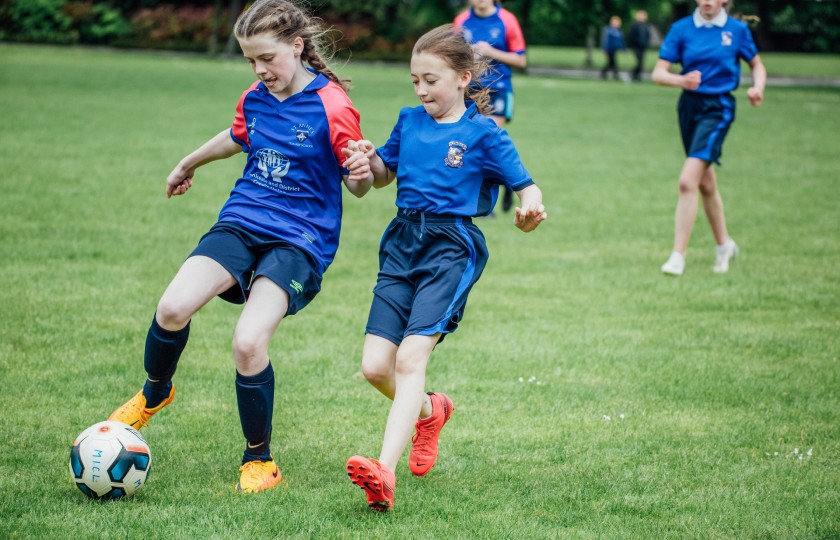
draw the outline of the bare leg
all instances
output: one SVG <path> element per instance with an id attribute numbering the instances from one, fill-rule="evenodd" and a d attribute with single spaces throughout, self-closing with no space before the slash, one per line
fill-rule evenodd
<path id="1" fill-rule="evenodd" d="M 725 220 L 723 201 L 717 187 L 715 169 L 711 164 L 707 169 L 701 180 L 699 187 L 703 202 L 704 210 L 708 220 L 717 245 L 723 245 L 729 238 Z"/>
<path id="2" fill-rule="evenodd" d="M 405 338 L 397 350 L 395 368 L 395 389 L 394 400 L 388 418 L 379 461 L 393 471 L 407 445 L 424 402 L 427 397 L 424 392 L 426 367 L 432 351 L 440 335 L 428 336 L 411 335 Z"/>
<path id="3" fill-rule="evenodd" d="M 687 158 L 680 174 L 679 181 L 679 196 L 675 216 L 675 234 L 673 251 L 685 255 L 696 217 L 698 205 L 698 192 L 701 181 L 708 167 L 708 162 L 695 158 Z"/>
<path id="4" fill-rule="evenodd" d="M 177 331 L 183 329 L 194 314 L 216 296 L 235 284 L 235 279 L 216 261 L 204 256 L 192 256 L 185 261 L 169 285 L 159 301 L 156 314 L 156 320 L 161 327 L 169 331 Z"/>
<path id="5" fill-rule="evenodd" d="M 289 294 L 269 279 L 264 277 L 258 277 L 252 285 L 250 296 L 237 323 L 233 338 L 233 354 L 237 371 L 243 376 L 253 376 L 263 371 L 269 365 L 268 349 L 270 341 L 276 329 L 288 310 Z"/>
<path id="6" fill-rule="evenodd" d="M 366 334 L 363 350 L 362 372 L 369 383 L 390 400 L 394 400 L 396 388 L 395 368 L 398 346 L 386 339 L 376 335 Z M 432 412 L 431 400 L 424 393 L 424 399 L 419 418 L 428 417 Z"/>

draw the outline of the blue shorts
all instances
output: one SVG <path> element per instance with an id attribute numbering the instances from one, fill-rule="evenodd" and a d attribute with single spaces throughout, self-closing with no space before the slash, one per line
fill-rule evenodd
<path id="1" fill-rule="evenodd" d="M 219 263 L 236 279 L 237 283 L 225 292 L 221 293 L 219 297 L 231 303 L 241 304 L 245 302 L 250 292 L 251 285 L 257 277 L 264 276 L 289 293 L 289 307 L 286 315 L 292 315 L 307 305 L 319 293 L 322 278 L 312 257 L 300 248 L 284 241 L 252 232 L 237 224 L 230 222 L 218 222 L 203 236 L 190 256 L 206 256 Z"/>
<path id="2" fill-rule="evenodd" d="M 723 142 L 735 117 L 735 99 L 731 94 L 713 95 L 701 94 L 693 92 L 683 92 L 678 103 L 678 115 L 681 134 L 686 156 L 700 159 L 710 163 L 714 162 L 720 165 L 719 159 L 722 153 Z"/>
<path id="3" fill-rule="evenodd" d="M 380 245 L 380 269 L 365 333 L 384 337 L 398 346 L 407 335 L 434 335 L 440 332 L 442 341 L 445 334 L 454 332 L 463 316 L 468 294 L 481 275 L 489 256 L 483 234 L 469 217 L 446 216 L 426 213 L 421 211 L 400 209 L 384 233 Z"/>
<path id="4" fill-rule="evenodd" d="M 500 90 L 491 90 L 489 96 L 492 109 L 491 116 L 503 116 L 508 122 L 512 120 L 514 109 L 514 95 L 512 91 Z"/>

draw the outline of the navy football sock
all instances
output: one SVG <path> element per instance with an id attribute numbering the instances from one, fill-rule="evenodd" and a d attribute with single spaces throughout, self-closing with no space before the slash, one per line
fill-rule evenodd
<path id="1" fill-rule="evenodd" d="M 270 362 L 265 370 L 253 376 L 246 376 L 236 373 L 236 391 L 241 425 L 247 444 L 243 456 L 243 463 L 250 461 L 266 461 L 271 460 L 270 445 L 274 395 L 274 373 Z"/>
<path id="2" fill-rule="evenodd" d="M 189 335 L 190 323 L 180 330 L 170 331 L 162 328 L 154 317 L 148 332 L 145 346 L 144 365 L 148 377 L 143 389 L 143 394 L 146 398 L 148 409 L 157 406 L 168 396 L 172 385 L 171 380 L 176 370 L 178 361 L 186 345 Z"/>

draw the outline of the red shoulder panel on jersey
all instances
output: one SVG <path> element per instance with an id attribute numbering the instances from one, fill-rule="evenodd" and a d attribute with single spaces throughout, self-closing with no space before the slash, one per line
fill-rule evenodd
<path id="1" fill-rule="evenodd" d="M 248 137 L 248 130 L 246 121 L 243 110 L 243 106 L 246 96 L 256 88 L 260 81 L 256 81 L 246 90 L 242 93 L 238 102 L 236 109 L 234 121 L 231 130 L 233 137 L 250 145 Z"/>
<path id="2" fill-rule="evenodd" d="M 509 51 L 517 53 L 521 53 L 525 51 L 526 47 L 524 36 L 518 21 L 515 15 L 504 8 L 500 8 L 498 15 L 504 23 L 507 46 Z"/>
<path id="3" fill-rule="evenodd" d="M 360 124 L 360 116 L 347 95 L 341 87 L 332 81 L 317 91 L 324 107 L 329 126 L 331 143 L 334 154 L 339 164 L 344 162 L 345 158 L 341 151 L 342 148 L 346 148 L 349 140 L 356 141 L 362 139 Z"/>

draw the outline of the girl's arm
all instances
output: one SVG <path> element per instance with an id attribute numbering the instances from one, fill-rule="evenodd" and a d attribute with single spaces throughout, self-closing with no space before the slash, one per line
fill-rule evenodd
<path id="1" fill-rule="evenodd" d="M 521 207 L 515 208 L 515 226 L 524 232 L 530 232 L 537 228 L 538 225 L 548 217 L 542 202 L 542 195 L 541 191 L 534 183 L 516 192 L 520 200 Z"/>
<path id="2" fill-rule="evenodd" d="M 350 140 L 346 148 L 342 148 L 342 152 L 346 158 L 342 166 L 350 171 L 350 175 L 343 175 L 343 181 L 348 190 L 356 197 L 361 198 L 369 191 L 374 179 L 370 166 L 370 161 L 366 154 L 360 150 L 356 141 Z"/>
<path id="3" fill-rule="evenodd" d="M 753 86 L 747 90 L 747 94 L 752 106 L 759 106 L 763 101 L 763 97 L 766 83 L 767 73 L 764 64 L 757 53 L 749 63 L 752 72 Z"/>
<path id="4" fill-rule="evenodd" d="M 657 84 L 664 86 L 669 86 L 682 88 L 688 90 L 695 90 L 700 86 L 702 78 L 700 71 L 693 71 L 683 75 L 670 72 L 671 62 L 660 58 L 654 68 L 651 77 L 652 81 Z"/>
<path id="5" fill-rule="evenodd" d="M 241 147 L 230 138 L 229 130 L 225 129 L 181 160 L 168 176 L 166 182 L 166 195 L 168 199 L 172 196 L 185 194 L 192 184 L 193 177 L 197 168 L 213 161 L 227 158 L 241 151 Z"/>
<path id="6" fill-rule="evenodd" d="M 373 176 L 373 187 L 377 189 L 384 187 L 390 184 L 396 176 L 395 172 L 388 169 L 381 157 L 376 152 L 375 147 L 371 141 L 365 140 L 361 140 L 356 143 L 359 151 L 363 152 L 369 160 L 371 172 Z"/>
<path id="7" fill-rule="evenodd" d="M 501 50 L 493 47 L 487 42 L 481 41 L 473 44 L 473 50 L 478 54 L 482 56 L 514 67 L 523 68 L 527 67 L 527 60 L 525 55 Z"/>

